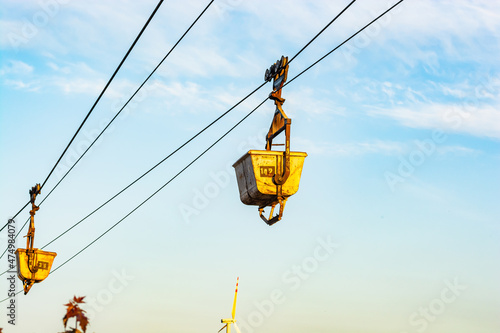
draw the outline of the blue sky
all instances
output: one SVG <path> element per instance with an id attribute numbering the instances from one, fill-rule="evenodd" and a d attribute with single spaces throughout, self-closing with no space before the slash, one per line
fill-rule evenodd
<path id="1" fill-rule="evenodd" d="M 242 332 L 440 332 L 498 332 L 500 304 L 499 228 L 500 100 L 500 5 L 492 1 L 406 1 L 387 16 L 283 89 L 284 109 L 292 119 L 291 150 L 307 152 L 299 191 L 287 201 L 283 220 L 270 228 L 259 219 L 256 207 L 242 205 L 231 165 L 249 149 L 262 149 L 275 107 L 270 100 L 172 183 L 103 238 L 24 295 L 17 296 L 16 326 L 9 325 L 3 309 L 0 324 L 5 332 L 61 332 L 64 304 L 75 295 L 89 298 L 90 332 L 215 332 L 230 313 L 236 276 L 241 278 L 236 316 Z M 37 214 L 35 246 L 40 247 L 85 216 L 262 83 L 265 70 L 282 55 L 293 56 L 346 5 L 349 1 L 255 1 L 217 0 L 108 131 L 45 202 Z M 0 149 L 1 217 L 4 222 L 15 214 L 29 198 L 28 189 L 45 178 L 155 6 L 155 1 L 0 1 Z M 42 192 L 42 199 L 174 44 L 208 2 L 166 0 Z M 263 100 L 272 89 L 269 83 L 183 150 L 86 221 L 46 249 L 59 253 L 53 265 L 57 267 L 132 210 Z M 293 77 L 389 7 L 394 1 L 358 1 L 290 64 L 289 78 Z M 7 297 L 7 279 L 0 276 L 0 299 Z M 15 220 L 18 229 L 29 216 L 27 209 Z M 4 272 L 8 261 L 3 256 L 0 266 Z M 0 236 L 3 245 L 8 237 L 4 230 Z M 24 238 L 16 244 L 24 248 Z"/>

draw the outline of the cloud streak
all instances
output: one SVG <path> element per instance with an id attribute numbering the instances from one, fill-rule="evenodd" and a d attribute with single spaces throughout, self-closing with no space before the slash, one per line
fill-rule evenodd
<path id="1" fill-rule="evenodd" d="M 500 106 L 487 105 L 482 107 L 476 106 L 470 106 L 464 109 L 462 105 L 439 104 L 433 103 L 431 104 L 421 104 L 410 108 L 406 107 L 397 107 L 390 109 L 378 109 L 368 112 L 374 116 L 380 116 L 392 118 L 402 125 L 407 127 L 429 129 L 437 129 L 446 132 L 466 134 L 484 138 L 487 137 L 496 139 L 500 139 Z"/>

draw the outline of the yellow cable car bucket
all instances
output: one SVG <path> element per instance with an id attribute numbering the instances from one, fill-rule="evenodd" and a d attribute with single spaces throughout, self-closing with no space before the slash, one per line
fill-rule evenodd
<path id="1" fill-rule="evenodd" d="M 283 163 L 283 151 L 250 150 L 236 162 L 234 164 L 241 200 L 245 205 L 255 205 L 262 207 L 276 205 L 278 201 L 277 197 L 278 193 L 277 185 L 273 182 L 273 178 L 280 170 Z M 298 191 L 304 160 L 307 155 L 305 152 L 290 152 L 290 172 L 287 180 L 282 186 L 282 196 L 286 199 Z"/>
<path id="2" fill-rule="evenodd" d="M 260 216 L 269 226 L 281 220 L 286 200 L 298 191 L 304 160 L 307 155 L 305 152 L 290 152 L 290 142 L 291 120 L 282 109 L 285 99 L 281 97 L 281 92 L 287 78 L 288 62 L 288 57 L 282 57 L 265 72 L 265 81 L 273 81 L 273 90 L 268 98 L 274 101 L 276 108 L 270 128 L 266 138 L 266 150 L 251 150 L 237 161 L 233 166 L 236 172 L 241 201 L 245 204 L 258 206 Z M 273 139 L 283 131 L 285 135 L 285 144 L 277 144 L 286 146 L 284 151 L 273 151 Z M 272 207 L 268 219 L 263 214 L 266 206 Z M 274 207 L 279 204 L 279 213 L 273 217 Z"/>
<path id="3" fill-rule="evenodd" d="M 43 251 L 38 249 L 28 250 L 20 248 L 16 250 L 17 270 L 17 274 L 20 280 L 28 283 L 30 286 L 34 283 L 38 283 L 44 280 L 49 275 L 55 256 L 58 254 L 54 252 Z M 26 288 L 25 291 L 27 294 Z"/>
<path id="4" fill-rule="evenodd" d="M 19 279 L 23 282 L 24 294 L 28 293 L 34 283 L 38 283 L 44 280 L 49 275 L 54 259 L 58 255 L 54 252 L 43 251 L 36 248 L 33 248 L 35 231 L 34 222 L 34 215 L 40 208 L 34 204 L 35 200 L 41 189 L 40 184 L 38 184 L 30 190 L 30 201 L 32 205 L 32 208 L 30 212 L 30 224 L 27 235 L 27 242 L 26 249 L 18 248 L 15 253 L 16 254 L 17 272 Z"/>

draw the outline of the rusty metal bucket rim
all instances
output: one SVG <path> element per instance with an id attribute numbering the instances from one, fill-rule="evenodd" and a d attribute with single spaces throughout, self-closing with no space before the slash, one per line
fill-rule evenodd
<path id="1" fill-rule="evenodd" d="M 250 155 L 277 155 L 282 154 L 285 152 L 283 151 L 276 151 L 270 150 L 272 151 L 264 150 L 249 150 L 249 151 L 239 158 L 232 166 L 234 167 L 247 156 Z M 293 151 L 290 151 L 290 156 L 299 157 L 306 157 L 309 155 L 305 152 Z"/>

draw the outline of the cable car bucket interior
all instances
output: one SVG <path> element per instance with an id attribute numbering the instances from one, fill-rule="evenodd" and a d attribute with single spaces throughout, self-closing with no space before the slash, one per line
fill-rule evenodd
<path id="1" fill-rule="evenodd" d="M 236 172 L 241 201 L 247 205 L 257 205 L 260 217 L 270 226 L 282 218 L 284 207 L 287 199 L 298 191 L 304 159 L 308 155 L 304 152 L 290 152 L 290 134 L 291 120 L 282 109 L 285 99 L 281 97 L 281 90 L 287 79 L 288 63 L 288 57 L 283 57 L 265 71 L 265 78 L 266 82 L 273 80 L 273 89 L 268 98 L 274 101 L 276 108 L 270 128 L 266 138 L 266 150 L 251 150 L 239 159 L 233 166 Z M 280 144 L 273 144 L 273 138 L 285 131 L 285 151 L 279 151 L 270 150 L 274 147 Z M 264 215 L 264 207 L 272 207 L 268 219 Z M 273 217 L 275 206 L 279 203 L 279 213 Z"/>
<path id="2" fill-rule="evenodd" d="M 40 194 L 40 184 L 38 184 L 30 190 L 30 199 L 32 206 L 30 213 L 30 224 L 27 236 L 27 242 L 26 249 L 19 248 L 16 250 L 17 272 L 19 279 L 23 282 L 24 294 L 28 293 L 34 283 L 38 283 L 44 280 L 49 275 L 52 265 L 54 259 L 57 254 L 53 252 L 44 251 L 34 248 L 33 249 L 35 232 L 34 221 L 34 216 L 39 207 L 34 204 L 37 194 Z"/>

